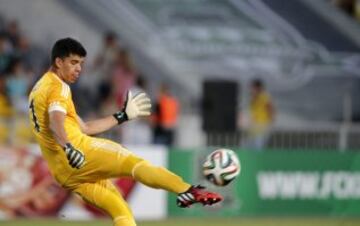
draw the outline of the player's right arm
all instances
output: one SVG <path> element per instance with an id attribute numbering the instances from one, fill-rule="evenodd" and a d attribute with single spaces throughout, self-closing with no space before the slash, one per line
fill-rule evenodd
<path id="1" fill-rule="evenodd" d="M 71 167 L 79 169 L 80 168 L 81 168 L 85 161 L 85 157 L 83 153 L 81 151 L 74 148 L 69 141 L 64 127 L 65 116 L 67 115 L 61 111 L 52 111 L 50 112 L 49 113 L 49 121 L 50 125 L 49 126 L 56 140 L 63 148 L 66 154 L 68 160 Z"/>
<path id="2" fill-rule="evenodd" d="M 59 111 L 51 111 L 49 114 L 49 121 L 50 125 L 49 126 L 51 131 L 52 131 L 55 138 L 58 143 L 63 147 L 65 147 L 67 143 L 70 143 L 67 137 L 66 131 L 65 131 L 64 127 L 65 115 L 63 112 Z"/>
<path id="3" fill-rule="evenodd" d="M 53 83 L 52 88 L 48 95 L 47 102 L 49 118 L 49 127 L 54 137 L 58 144 L 62 147 L 65 152 L 70 166 L 74 168 L 81 168 L 85 161 L 85 157 L 83 153 L 79 150 L 73 147 L 68 138 L 67 134 L 65 130 L 65 125 L 64 125 L 67 112 L 67 108 L 68 104 L 71 99 L 70 89 L 67 85 L 63 83 L 59 84 Z"/>

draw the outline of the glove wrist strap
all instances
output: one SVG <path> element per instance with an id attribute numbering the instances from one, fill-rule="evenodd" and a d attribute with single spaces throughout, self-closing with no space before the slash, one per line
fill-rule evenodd
<path id="1" fill-rule="evenodd" d="M 121 111 L 114 113 L 113 116 L 117 121 L 119 125 L 120 124 L 128 120 L 128 117 L 126 113 L 124 112 L 126 111 Z"/>
<path id="2" fill-rule="evenodd" d="M 64 147 L 62 148 L 65 150 L 69 148 L 72 148 L 72 145 L 70 143 L 66 143 Z"/>

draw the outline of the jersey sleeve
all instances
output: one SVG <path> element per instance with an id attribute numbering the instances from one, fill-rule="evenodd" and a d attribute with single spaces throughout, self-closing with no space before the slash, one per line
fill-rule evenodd
<path id="1" fill-rule="evenodd" d="M 57 85 L 57 84 L 50 90 L 48 98 L 48 113 L 52 112 L 53 111 L 60 111 L 66 114 L 68 110 L 68 101 L 70 97 L 70 89 L 68 85 L 64 84 Z"/>

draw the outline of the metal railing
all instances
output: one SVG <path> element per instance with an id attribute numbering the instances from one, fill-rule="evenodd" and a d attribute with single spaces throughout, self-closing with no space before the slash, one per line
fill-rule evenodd
<path id="1" fill-rule="evenodd" d="M 275 128 L 272 130 L 264 148 L 265 149 L 298 150 L 307 150 L 311 151 L 313 150 L 336 151 L 355 151 L 360 150 L 360 128 L 358 125 L 354 126 L 340 125 L 341 126 L 336 125 L 332 126 L 320 127 L 315 126 L 299 128 Z M 243 129 L 235 132 L 222 133 L 218 132 L 210 132 L 206 133 L 206 145 L 210 146 L 233 147 L 249 148 L 246 144 L 249 138 L 247 130 Z"/>

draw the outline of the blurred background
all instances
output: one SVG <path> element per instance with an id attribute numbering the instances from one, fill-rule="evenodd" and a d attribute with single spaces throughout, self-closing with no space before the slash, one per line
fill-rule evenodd
<path id="1" fill-rule="evenodd" d="M 89 206 L 57 185 L 51 177 L 32 134 L 29 120 L 27 96 L 32 86 L 49 67 L 50 50 L 56 40 L 66 37 L 78 39 L 89 52 L 80 80 L 71 87 L 77 111 L 84 121 L 108 115 L 122 108 L 126 91 L 147 92 L 153 101 L 153 114 L 149 118 L 127 123 L 101 135 L 120 143 L 157 165 L 163 165 L 194 183 L 202 183 L 224 195 L 223 204 L 210 208 L 197 207 L 184 210 L 176 207 L 174 195 L 147 188 L 129 179 L 117 179 L 115 182 L 132 209 L 141 226 L 159 225 L 222 226 L 243 225 L 360 225 L 360 67 L 360 0 L 96 0 L 0 0 L 0 225 L 30 226 L 35 225 L 112 225 L 101 212 Z M 230 148 L 237 152 L 242 165 L 241 175 L 227 187 L 215 187 L 203 179 L 201 166 L 207 154 L 220 147 Z"/>

